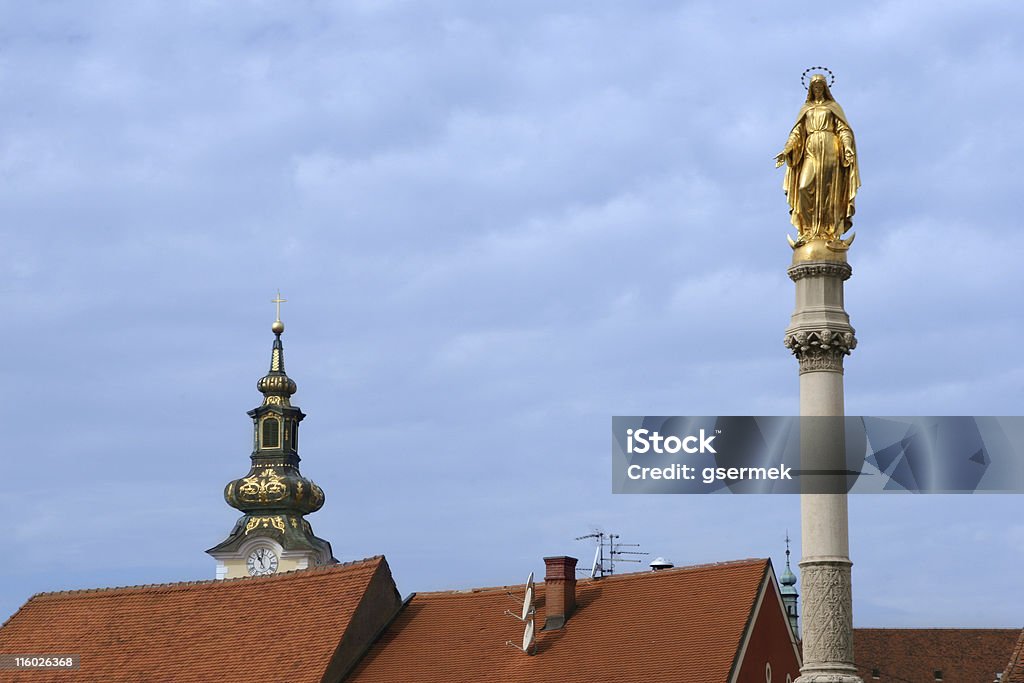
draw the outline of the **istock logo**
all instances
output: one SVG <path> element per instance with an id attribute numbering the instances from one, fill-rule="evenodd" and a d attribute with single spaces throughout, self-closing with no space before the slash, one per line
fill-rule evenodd
<path id="1" fill-rule="evenodd" d="M 644 454 L 650 452 L 658 454 L 673 454 L 683 452 L 691 454 L 698 453 L 706 453 L 718 454 L 712 445 L 716 435 L 707 436 L 705 430 L 701 429 L 698 435 L 689 435 L 682 438 L 674 435 L 663 437 L 659 432 L 646 429 L 627 429 L 627 453 Z"/>

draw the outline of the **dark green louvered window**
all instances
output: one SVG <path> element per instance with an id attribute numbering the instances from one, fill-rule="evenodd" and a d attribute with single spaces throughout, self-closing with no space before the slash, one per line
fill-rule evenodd
<path id="1" fill-rule="evenodd" d="M 265 449 L 272 448 L 280 448 L 280 423 L 278 419 L 274 418 L 265 418 L 262 423 L 261 447 Z"/>

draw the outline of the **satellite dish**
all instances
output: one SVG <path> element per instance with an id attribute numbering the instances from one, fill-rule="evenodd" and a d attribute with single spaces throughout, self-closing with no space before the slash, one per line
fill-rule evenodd
<path id="1" fill-rule="evenodd" d="M 533 619 L 530 619 L 527 623 L 524 632 L 522 650 L 528 654 L 535 641 L 535 623 Z"/>
<path id="2" fill-rule="evenodd" d="M 673 568 L 675 566 L 672 562 L 665 559 L 659 556 L 656 559 L 649 563 L 650 568 L 655 571 Z"/>
<path id="3" fill-rule="evenodd" d="M 533 604 L 535 591 L 534 578 L 534 573 L 531 572 L 528 577 L 527 584 L 522 610 L 521 620 L 526 621 L 534 612 Z"/>
<path id="4" fill-rule="evenodd" d="M 527 580 L 526 589 L 521 608 L 521 614 L 516 614 L 509 610 L 504 611 L 506 614 L 524 622 L 532 618 L 535 613 L 534 603 L 535 593 L 534 573 L 531 572 Z M 514 597 L 512 593 L 508 592 L 509 597 Z"/>
<path id="5" fill-rule="evenodd" d="M 602 547 L 600 545 L 596 548 L 592 567 L 591 574 L 591 578 L 596 578 L 599 568 L 601 569 L 603 574 L 603 568 L 600 564 Z"/>
<path id="6" fill-rule="evenodd" d="M 522 648 L 510 640 L 505 643 L 527 654 L 532 654 L 530 650 L 535 647 L 535 640 L 536 638 L 534 616 L 536 611 L 534 605 L 535 590 L 534 573 L 530 572 L 527 580 L 525 594 L 522 605 L 521 616 L 514 613 L 509 610 L 504 611 L 506 614 L 526 623 L 522 641 Z M 512 596 L 511 591 L 508 596 Z"/>

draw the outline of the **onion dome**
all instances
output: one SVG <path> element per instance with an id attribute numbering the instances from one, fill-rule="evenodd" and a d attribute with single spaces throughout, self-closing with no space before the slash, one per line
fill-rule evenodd
<path id="1" fill-rule="evenodd" d="M 789 538 L 787 533 L 786 540 L 786 567 L 779 579 L 781 586 L 780 592 L 784 595 L 796 595 L 797 593 L 795 586 L 797 582 L 797 578 L 792 571 L 790 565 L 790 559 Z"/>
<path id="2" fill-rule="evenodd" d="M 233 507 L 247 513 L 255 513 L 271 511 L 286 511 L 302 515 L 317 511 L 322 507 L 325 499 L 323 491 L 313 482 L 301 476 L 296 467 L 285 466 L 276 468 L 271 466 L 254 465 L 246 477 L 229 482 L 225 488 L 224 496 L 227 503 Z"/>
<path id="3" fill-rule="evenodd" d="M 791 569 L 787 561 L 787 565 L 780 578 L 780 582 L 782 586 L 781 591 L 784 594 L 793 593 L 797 592 L 794 587 L 797 582 L 797 578 L 791 570 Z"/>

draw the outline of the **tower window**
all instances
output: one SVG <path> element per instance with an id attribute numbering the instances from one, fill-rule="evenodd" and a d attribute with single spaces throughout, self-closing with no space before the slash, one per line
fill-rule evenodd
<path id="1" fill-rule="evenodd" d="M 873 668 L 872 671 L 872 678 L 875 679 L 880 679 L 880 670 L 877 668 Z"/>
<path id="2" fill-rule="evenodd" d="M 297 422 L 290 422 L 291 440 L 291 446 L 294 451 L 297 451 Z"/>
<path id="3" fill-rule="evenodd" d="M 278 419 L 272 417 L 264 419 L 261 425 L 261 448 L 265 449 L 272 448 L 280 448 L 280 423 Z"/>

